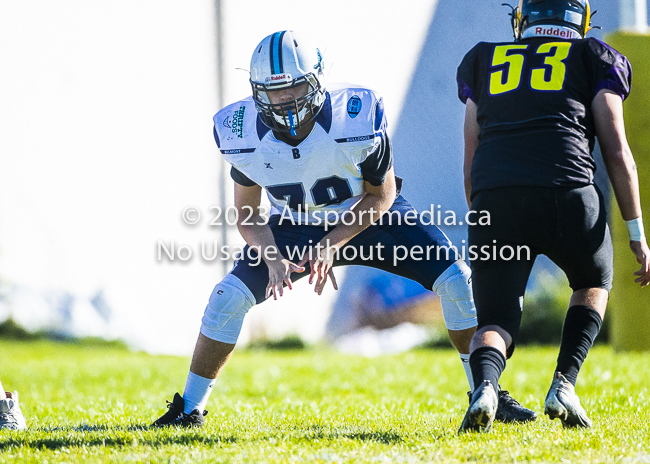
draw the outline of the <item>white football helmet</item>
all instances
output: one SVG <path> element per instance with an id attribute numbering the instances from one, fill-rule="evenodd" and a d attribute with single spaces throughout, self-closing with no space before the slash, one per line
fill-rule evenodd
<path id="1" fill-rule="evenodd" d="M 250 78 L 255 105 L 262 121 L 271 129 L 296 135 L 296 130 L 313 120 L 318 115 L 325 101 L 325 89 L 321 82 L 323 78 L 323 60 L 320 50 L 312 46 L 298 34 L 292 31 L 280 31 L 266 37 L 256 48 L 251 59 Z M 271 104 L 267 92 L 308 83 L 308 90 L 306 95 L 290 102 L 279 104 Z"/>

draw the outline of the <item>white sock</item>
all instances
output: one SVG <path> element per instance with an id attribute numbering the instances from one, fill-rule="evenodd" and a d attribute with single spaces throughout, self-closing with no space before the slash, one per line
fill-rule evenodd
<path id="1" fill-rule="evenodd" d="M 470 387 L 470 392 L 473 392 L 474 388 L 474 384 L 473 377 L 469 361 L 470 355 L 471 354 L 467 354 L 459 353 L 460 358 Z"/>
<path id="2" fill-rule="evenodd" d="M 183 394 L 183 398 L 185 402 L 184 412 L 187 414 L 191 413 L 194 409 L 198 409 L 202 414 L 204 410 L 210 395 L 216 382 L 216 379 L 208 379 L 195 374 L 190 371 L 187 378 L 185 388 Z"/>

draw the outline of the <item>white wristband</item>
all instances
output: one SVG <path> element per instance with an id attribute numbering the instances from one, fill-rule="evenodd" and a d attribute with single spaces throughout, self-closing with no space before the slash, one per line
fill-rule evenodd
<path id="1" fill-rule="evenodd" d="M 640 241 L 645 240 L 644 225 L 643 227 L 642 217 L 640 217 L 629 221 L 625 221 L 626 226 L 629 234 L 630 241 Z"/>

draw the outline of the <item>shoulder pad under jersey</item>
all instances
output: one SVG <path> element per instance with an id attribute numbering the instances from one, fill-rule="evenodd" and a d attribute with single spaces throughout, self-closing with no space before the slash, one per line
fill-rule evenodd
<path id="1" fill-rule="evenodd" d="M 367 141 L 379 140 L 386 133 L 386 120 L 384 112 L 383 101 L 375 91 L 359 86 L 344 86 L 336 87 L 328 86 L 328 90 L 331 99 L 332 113 L 332 121 L 330 136 L 340 143 Z"/>
<path id="2" fill-rule="evenodd" d="M 270 130 L 260 122 L 252 97 L 248 97 L 225 107 L 213 117 L 215 137 L 220 150 L 227 162 L 235 166 L 247 165 L 248 154 L 252 153 L 259 145 L 261 140 Z"/>

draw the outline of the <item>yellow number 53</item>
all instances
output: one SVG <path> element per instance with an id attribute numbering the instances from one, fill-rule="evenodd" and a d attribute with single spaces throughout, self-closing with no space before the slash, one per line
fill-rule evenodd
<path id="1" fill-rule="evenodd" d="M 503 45 L 495 47 L 491 64 L 492 68 L 500 68 L 490 73 L 489 82 L 489 95 L 500 95 L 518 89 L 521 84 L 525 58 L 522 52 L 527 49 L 530 45 Z M 566 73 L 566 67 L 564 62 L 569 56 L 572 43 L 568 42 L 551 42 L 540 45 L 534 53 L 548 56 L 544 58 L 543 67 L 532 69 L 530 75 L 530 86 L 533 90 L 542 91 L 559 91 L 563 89 Z M 547 72 L 550 66 L 551 73 L 547 80 Z"/>

